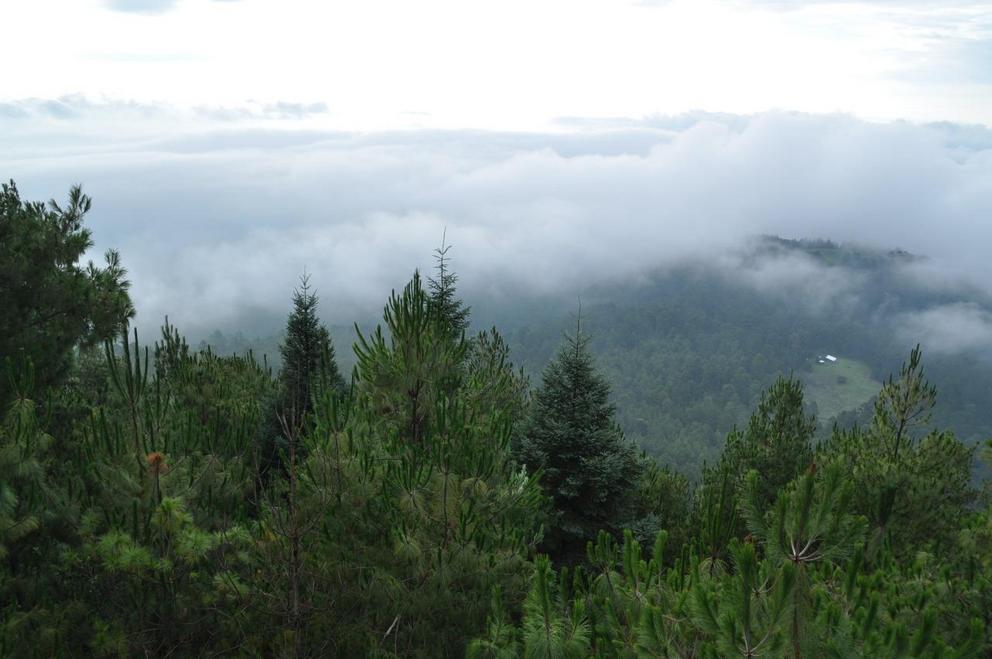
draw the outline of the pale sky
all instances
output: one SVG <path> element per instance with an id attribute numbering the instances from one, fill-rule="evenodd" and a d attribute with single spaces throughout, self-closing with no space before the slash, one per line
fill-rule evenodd
<path id="1" fill-rule="evenodd" d="M 948 121 L 992 125 L 992 2 L 899 0 L 850 1 L 709 0 L 631 2 L 623 0 L 450 0 L 321 2 L 308 0 L 3 0 L 4 35 L 0 48 L 5 67 L 0 102 L 79 95 L 96 102 L 132 102 L 184 109 L 271 108 L 283 103 L 318 109 L 316 120 L 328 127 L 364 130 L 407 127 L 543 130 L 560 117 L 642 117 L 698 110 L 744 114 L 773 110 L 849 114 L 868 120 Z"/>

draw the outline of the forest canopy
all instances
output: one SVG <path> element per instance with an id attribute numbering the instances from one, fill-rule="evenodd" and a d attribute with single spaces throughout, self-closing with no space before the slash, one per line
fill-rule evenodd
<path id="1" fill-rule="evenodd" d="M 539 339 L 551 347 L 519 358 L 511 347 L 522 342 L 491 328 L 472 330 L 472 309 L 460 298 L 450 246 L 442 242 L 432 275 L 417 273 L 387 297 L 379 323 L 354 329 L 354 346 L 343 346 L 321 320 L 318 293 L 304 276 L 291 298 L 277 369 L 256 354 L 194 349 L 169 321 L 151 341 L 129 325 L 134 313 L 123 258 L 111 250 L 103 267 L 79 264 L 92 240 L 83 222 L 92 202 L 75 187 L 67 204 L 24 202 L 11 182 L 0 193 L 0 359 L 5 369 L 0 401 L 0 656 L 499 657 L 975 657 L 992 653 L 992 508 L 973 478 L 978 448 L 940 424 L 940 396 L 917 346 L 858 411 L 858 423 L 822 427 L 807 400 L 806 382 L 786 371 L 783 351 L 824 352 L 825 329 L 799 326 L 785 342 L 770 340 L 733 365 L 733 379 L 686 348 L 688 337 L 737 346 L 748 340 L 740 329 L 749 322 L 775 324 L 774 309 L 738 307 L 731 325 L 721 326 L 719 288 L 702 278 L 714 295 L 673 295 L 652 306 L 600 305 L 568 334 Z M 687 411 L 708 419 L 705 432 L 684 434 L 671 449 L 670 420 Z M 721 413 L 699 391 L 716 386 L 737 389 L 735 409 Z M 660 372 L 642 356 L 677 354 L 679 367 Z M 802 246 L 838 257 L 827 243 Z M 545 353 L 538 369 L 519 366 Z"/>

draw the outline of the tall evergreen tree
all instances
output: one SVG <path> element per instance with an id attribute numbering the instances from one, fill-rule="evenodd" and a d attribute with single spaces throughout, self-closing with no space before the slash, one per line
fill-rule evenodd
<path id="1" fill-rule="evenodd" d="M 450 267 L 448 253 L 452 246 L 445 243 L 445 238 L 442 238 L 442 246 L 435 250 L 435 267 L 436 277 L 430 277 L 428 281 L 430 309 L 440 320 L 443 325 L 449 328 L 453 337 L 458 337 L 466 331 L 469 325 L 470 310 L 456 294 L 457 275 Z"/>
<path id="2" fill-rule="evenodd" d="M 802 473 L 813 461 L 813 438 L 816 428 L 816 417 L 805 412 L 802 382 L 794 377 L 779 377 L 773 385 L 761 395 L 757 408 L 743 430 L 735 428 L 728 436 L 718 463 L 703 469 L 701 487 L 696 502 L 695 516 L 702 532 L 699 537 L 701 551 L 708 556 L 708 567 L 714 569 L 729 558 L 730 541 L 735 537 L 742 538 L 748 533 L 744 519 L 738 515 L 736 495 L 749 471 L 755 471 L 758 479 L 757 496 L 762 507 L 769 507 L 781 489 Z"/>
<path id="3" fill-rule="evenodd" d="M 283 362 L 280 376 L 284 389 L 283 413 L 301 419 L 312 410 L 314 388 L 326 386 L 343 388 L 344 381 L 337 367 L 334 350 L 328 330 L 320 321 L 317 311 L 318 297 L 310 288 L 309 275 L 303 274 L 299 288 L 294 291 L 293 300 L 294 307 L 287 320 L 286 338 L 280 349 Z"/>
<path id="4" fill-rule="evenodd" d="M 762 506 L 767 506 L 776 499 L 777 492 L 804 471 L 811 463 L 813 456 L 813 437 L 816 430 L 816 421 L 814 415 L 807 415 L 804 408 L 803 383 L 795 378 L 780 377 L 762 396 L 745 429 L 731 431 L 721 457 L 719 468 L 727 471 L 735 482 L 739 483 L 750 470 L 756 470 L 759 480 L 759 498 Z"/>
<path id="5" fill-rule="evenodd" d="M 913 431 L 929 423 L 936 403 L 936 388 L 926 380 L 922 364 L 922 351 L 918 344 L 911 352 L 909 361 L 902 365 L 899 378 L 895 380 L 891 374 L 875 401 L 872 429 L 878 441 L 893 461 L 898 461 L 901 449 L 905 451 L 906 445 L 913 445 L 916 441 Z"/>
<path id="6" fill-rule="evenodd" d="M 890 376 L 876 399 L 872 422 L 868 428 L 855 428 L 845 431 L 837 430 L 820 449 L 824 459 L 840 460 L 860 493 L 855 507 L 871 521 L 873 550 L 886 543 L 899 556 L 911 556 L 920 545 L 930 542 L 938 552 L 951 545 L 969 505 L 973 502 L 977 494 L 971 482 L 975 448 L 958 440 L 950 431 L 927 430 L 936 402 L 936 389 L 924 376 L 921 351 L 918 345 L 901 368 L 898 379 Z"/>
<path id="7" fill-rule="evenodd" d="M 7 358 L 18 364 L 26 360 L 32 361 L 36 387 L 43 388 L 58 384 L 70 370 L 72 348 L 79 346 L 94 346 L 115 336 L 134 313 L 128 293 L 129 283 L 117 251 L 106 251 L 106 267 L 100 269 L 91 262 L 84 268 L 79 261 L 93 243 L 88 229 L 82 225 L 92 202 L 77 185 L 70 189 L 68 205 L 61 206 L 53 200 L 47 204 L 21 201 L 15 183 L 0 185 L 0 310 L 0 369 Z M 0 406 L 12 396 L 7 377 L 0 377 Z"/>
<path id="8" fill-rule="evenodd" d="M 615 530 L 624 521 L 641 468 L 634 446 L 626 440 L 614 420 L 615 407 L 609 402 L 610 392 L 609 385 L 596 370 L 588 346 L 588 340 L 577 323 L 576 334 L 568 336 L 556 359 L 544 370 L 542 387 L 536 393 L 528 429 L 519 449 L 519 459 L 532 470 L 541 469 L 543 486 L 554 502 L 554 519 L 546 548 L 559 559 L 570 562 L 581 556 L 587 541 L 593 540 L 600 529 Z"/>

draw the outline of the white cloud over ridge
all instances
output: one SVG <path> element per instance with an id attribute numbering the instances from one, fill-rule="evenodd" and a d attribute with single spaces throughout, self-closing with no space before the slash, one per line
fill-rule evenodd
<path id="1" fill-rule="evenodd" d="M 992 345 L 992 313 L 973 303 L 953 303 L 932 307 L 918 312 L 901 314 L 896 318 L 897 334 L 904 342 L 910 344 L 917 342 L 939 354 L 952 354 L 962 352 L 983 352 L 987 360 L 989 349 Z"/>
<path id="2" fill-rule="evenodd" d="M 533 133 L 417 130 L 362 134 L 297 127 L 300 121 L 220 121 L 194 117 L 158 118 L 153 131 L 133 117 L 144 109 L 109 107 L 79 115 L 0 114 L 0 176 L 16 180 L 25 198 L 61 198 L 71 183 L 80 182 L 95 201 L 89 221 L 100 247 L 118 246 L 131 272 L 141 320 L 154 325 L 166 314 L 189 331 L 209 331 L 254 313 L 283 314 L 295 280 L 305 266 L 313 274 L 328 320 L 341 323 L 378 309 L 391 288 L 402 284 L 415 267 L 426 268 L 446 226 L 465 292 L 576 292 L 593 283 L 636 277 L 654 269 L 695 262 L 733 264 L 732 251 L 753 234 L 830 238 L 929 255 L 928 268 L 948 281 L 981 282 L 992 274 L 985 251 L 992 238 L 992 136 L 986 128 L 949 125 L 871 124 L 848 117 L 769 113 L 746 117 L 702 114 L 631 121 L 570 122 L 557 132 Z M 781 290 L 783 280 L 802 293 L 818 285 L 848 294 L 864 284 L 806 262 L 765 262 L 741 278 L 757 288 Z M 939 337 L 940 328 L 921 316 L 930 336 Z"/>

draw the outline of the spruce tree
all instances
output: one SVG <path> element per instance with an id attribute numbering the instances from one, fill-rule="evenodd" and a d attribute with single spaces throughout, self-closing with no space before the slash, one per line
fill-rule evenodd
<path id="1" fill-rule="evenodd" d="M 344 388 L 344 382 L 336 363 L 334 350 L 328 330 L 320 321 L 317 311 L 318 297 L 310 288 L 309 275 L 303 274 L 299 288 L 294 291 L 293 300 L 294 307 L 287 320 L 286 338 L 280 349 L 283 362 L 280 377 L 284 388 L 283 413 L 301 419 L 313 409 L 314 387 L 327 387 Z"/>
<path id="2" fill-rule="evenodd" d="M 456 294 L 457 275 L 451 270 L 448 258 L 448 253 L 452 246 L 445 243 L 443 237 L 441 247 L 435 250 L 435 266 L 436 276 L 428 279 L 429 295 L 429 303 L 431 310 L 438 318 L 442 325 L 450 329 L 452 337 L 456 338 L 464 333 L 469 325 L 470 310 Z"/>
<path id="3" fill-rule="evenodd" d="M 596 370 L 588 345 L 588 339 L 577 325 L 576 334 L 568 336 L 556 359 L 544 370 L 542 387 L 536 393 L 529 427 L 519 449 L 519 459 L 531 470 L 541 469 L 542 484 L 554 502 L 554 517 L 546 548 L 559 559 L 568 562 L 580 557 L 587 541 L 593 540 L 600 529 L 615 530 L 624 521 L 641 467 L 632 443 L 627 442 L 614 420 L 615 407 L 609 402 L 610 392 L 609 385 Z"/>

